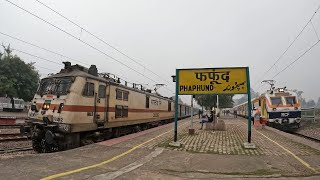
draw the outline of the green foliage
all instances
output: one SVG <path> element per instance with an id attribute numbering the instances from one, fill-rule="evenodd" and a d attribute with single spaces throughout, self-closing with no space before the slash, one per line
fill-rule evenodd
<path id="1" fill-rule="evenodd" d="M 16 97 L 24 99 L 26 101 L 30 101 L 33 97 L 37 88 L 40 76 L 36 70 L 33 65 L 35 63 L 27 63 L 27 64 L 23 61 L 17 56 L 11 54 L 11 50 L 9 46 L 6 48 L 4 48 L 5 53 L 1 53 L 0 62 L 0 95 L 4 96 L 5 94 L 9 97 Z"/>
<path id="2" fill-rule="evenodd" d="M 199 105 L 205 107 L 207 109 L 212 109 L 212 107 L 216 107 L 217 101 L 217 95 L 215 94 L 211 94 L 209 95 L 197 95 L 196 94 L 195 99 Z M 232 99 L 233 95 L 219 95 L 219 106 L 220 108 L 224 108 L 233 107 L 233 101 Z"/>

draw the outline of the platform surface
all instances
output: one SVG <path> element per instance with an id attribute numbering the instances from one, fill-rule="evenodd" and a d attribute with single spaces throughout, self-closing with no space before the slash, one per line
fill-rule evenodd
<path id="1" fill-rule="evenodd" d="M 195 117 L 193 126 L 196 130 L 194 135 L 189 135 L 188 131 L 190 123 L 189 119 L 179 121 L 178 138 L 183 146 L 179 147 L 168 146 L 173 137 L 173 123 L 115 139 L 62 152 L 46 154 L 39 154 L 15 156 L 0 156 L 0 179 L 71 179 L 213 179 L 217 178 L 236 179 L 248 178 L 279 179 L 319 179 L 320 165 L 320 151 L 317 146 L 313 148 L 306 145 L 308 141 L 298 142 L 294 139 L 269 128 L 261 130 L 252 129 L 252 141 L 258 147 L 254 149 L 245 149 L 242 144 L 247 141 L 247 121 L 243 119 L 237 119 L 229 117 L 222 118 L 226 125 L 226 131 L 199 130 L 200 126 L 199 120 Z"/>

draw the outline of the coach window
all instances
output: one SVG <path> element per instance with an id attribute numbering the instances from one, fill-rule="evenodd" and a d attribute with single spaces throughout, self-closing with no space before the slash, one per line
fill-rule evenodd
<path id="1" fill-rule="evenodd" d="M 149 103 L 150 97 L 148 96 L 146 96 L 146 108 L 149 108 Z"/>
<path id="2" fill-rule="evenodd" d="M 94 96 L 94 83 L 87 82 L 85 85 L 83 93 L 84 96 Z"/>
<path id="3" fill-rule="evenodd" d="M 171 109 L 171 101 L 168 101 L 168 110 L 170 113 Z"/>
<path id="4" fill-rule="evenodd" d="M 116 90 L 116 99 L 121 100 L 123 99 L 123 95 L 121 90 L 117 89 Z"/>
<path id="5" fill-rule="evenodd" d="M 101 98 L 105 98 L 106 96 L 106 86 L 102 85 L 99 85 L 99 92 L 98 97 Z"/>
<path id="6" fill-rule="evenodd" d="M 125 91 L 123 91 L 123 99 L 124 101 L 128 101 L 128 98 L 129 92 Z"/>
<path id="7" fill-rule="evenodd" d="M 122 117 L 122 106 L 116 105 L 115 116 L 117 118 Z"/>

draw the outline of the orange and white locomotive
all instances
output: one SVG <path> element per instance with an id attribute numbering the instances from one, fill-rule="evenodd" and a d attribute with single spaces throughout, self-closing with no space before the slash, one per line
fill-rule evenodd
<path id="1" fill-rule="evenodd" d="M 300 126 L 301 116 L 301 105 L 298 98 L 297 94 L 293 91 L 289 90 L 285 88 L 275 88 L 272 86 L 269 90 L 261 95 L 251 100 L 252 109 L 257 108 L 261 113 L 261 119 L 266 121 L 267 125 L 286 131 L 293 131 L 297 130 Z M 248 117 L 248 102 L 233 107 L 233 110 L 236 110 L 239 116 Z"/>
<path id="2" fill-rule="evenodd" d="M 119 79 L 110 78 L 107 74 L 99 74 L 95 65 L 93 65 L 88 69 L 79 65 L 73 65 L 69 62 L 64 62 L 65 66 L 59 73 L 48 77 L 41 80 L 40 85 L 35 95 L 30 109 L 28 113 L 29 120 L 22 130 L 31 136 L 34 150 L 38 152 L 49 152 L 68 149 L 81 146 L 88 143 L 119 136 L 126 134 L 143 130 L 156 125 L 172 122 L 174 113 L 174 104 L 173 100 L 151 92 L 151 90 L 138 89 L 134 83 L 132 88 L 127 86 L 127 81 L 125 84 L 121 84 Z M 179 114 L 180 118 L 190 116 L 191 111 L 191 107 L 187 105 L 179 104 Z M 195 110 L 192 112 L 199 112 Z"/>

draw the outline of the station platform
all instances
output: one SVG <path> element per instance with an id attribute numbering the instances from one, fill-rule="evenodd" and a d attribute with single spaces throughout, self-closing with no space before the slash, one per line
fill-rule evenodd
<path id="1" fill-rule="evenodd" d="M 292 136 L 271 128 L 252 130 L 252 142 L 256 145 L 256 149 L 245 149 L 242 144 L 247 141 L 247 120 L 240 118 L 224 117 L 220 118 L 226 125 L 226 131 L 199 130 L 200 126 L 199 120 L 195 115 L 193 125 L 195 129 L 195 135 L 189 135 L 188 131 L 190 123 L 190 118 L 178 121 L 178 139 L 182 147 L 173 147 L 169 145 L 173 138 L 173 123 L 114 139 L 66 151 L 47 154 L 36 154 L 16 156 L 0 156 L 0 179 L 117 179 L 241 179 L 246 178 L 279 179 L 320 179 L 320 150 L 318 143 Z"/>

